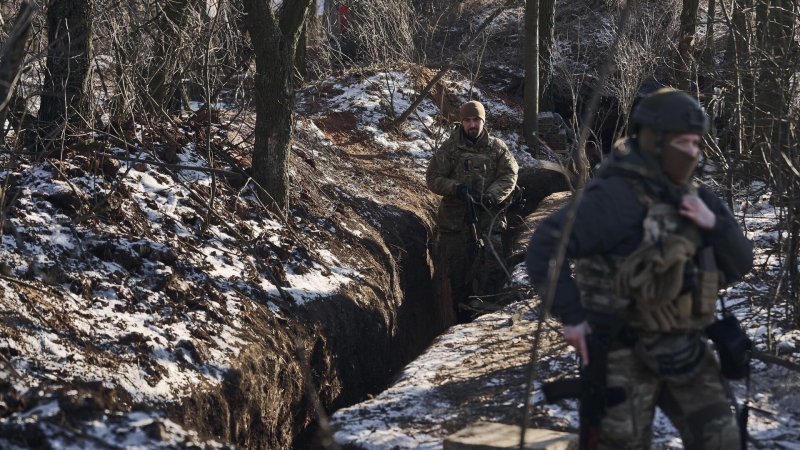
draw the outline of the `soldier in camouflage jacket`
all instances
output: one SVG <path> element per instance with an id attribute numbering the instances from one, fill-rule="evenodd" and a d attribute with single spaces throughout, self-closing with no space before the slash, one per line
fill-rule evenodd
<path id="1" fill-rule="evenodd" d="M 473 316 L 474 308 L 464 308 L 472 296 L 477 296 L 496 293 L 503 278 L 502 268 L 487 246 L 492 245 L 499 256 L 503 254 L 500 233 L 506 229 L 506 219 L 500 204 L 510 195 L 516 185 L 518 168 L 516 161 L 502 141 L 490 135 L 484 127 L 485 111 L 480 102 L 472 101 L 464 104 L 460 110 L 461 124 L 436 151 L 426 171 L 426 182 L 429 189 L 443 197 L 437 215 L 439 238 L 438 244 L 440 269 L 446 271 L 450 286 L 452 301 L 459 323 L 468 322 Z M 485 245 L 483 251 L 473 255 L 470 233 L 464 221 L 467 197 L 471 198 L 477 206 L 478 219 L 477 230 Z M 480 304 L 480 299 L 473 298 L 472 303 Z M 491 226 L 492 234 L 487 235 Z"/>

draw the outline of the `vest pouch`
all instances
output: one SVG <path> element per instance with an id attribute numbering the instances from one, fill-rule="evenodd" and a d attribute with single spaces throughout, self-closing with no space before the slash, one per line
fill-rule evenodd
<path id="1" fill-rule="evenodd" d="M 705 247 L 700 251 L 699 258 L 700 271 L 698 277 L 698 282 L 695 288 L 693 298 L 693 310 L 696 316 L 700 316 L 713 315 L 716 311 L 716 303 L 720 286 L 720 275 L 718 271 L 712 247 Z"/>
<path id="2" fill-rule="evenodd" d="M 462 152 L 456 162 L 454 169 L 454 179 L 465 184 L 471 188 L 483 193 L 485 189 L 489 187 L 488 181 L 494 177 L 491 168 L 491 159 L 488 155 L 477 152 Z"/>
<path id="3" fill-rule="evenodd" d="M 720 361 L 722 375 L 729 379 L 736 380 L 744 378 L 748 373 L 752 343 L 749 337 L 741 327 L 739 322 L 734 315 L 726 315 L 721 319 L 708 326 L 705 330 L 707 336 L 714 342 Z"/>
<path id="4" fill-rule="evenodd" d="M 693 303 L 693 297 L 690 292 L 679 296 L 676 300 L 676 307 L 679 318 L 683 320 L 689 319 L 692 315 Z"/>
<path id="5" fill-rule="evenodd" d="M 581 302 L 584 309 L 591 311 L 609 315 L 619 315 L 626 316 L 631 306 L 631 299 L 616 294 L 614 281 L 620 261 L 624 258 L 613 255 L 595 255 L 590 257 L 580 259 L 576 262 L 574 271 L 576 283 L 580 291 Z"/>

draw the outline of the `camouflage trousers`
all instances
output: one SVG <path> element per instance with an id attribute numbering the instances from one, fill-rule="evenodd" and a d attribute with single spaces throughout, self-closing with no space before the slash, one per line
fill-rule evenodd
<path id="1" fill-rule="evenodd" d="M 628 450 L 651 449 L 652 426 L 656 405 L 662 410 L 679 432 L 685 449 L 709 450 L 713 449 L 740 450 L 740 433 L 723 387 L 714 353 L 707 341 L 703 340 L 696 345 L 704 352 L 696 365 L 684 374 L 660 375 L 640 357 L 633 348 L 623 348 L 610 351 L 608 357 L 608 371 L 607 386 L 612 387 L 623 387 L 626 392 L 626 401 L 608 409 L 601 423 L 600 449 Z"/>
<path id="2" fill-rule="evenodd" d="M 481 301 L 470 297 L 498 293 L 504 278 L 504 273 L 502 267 L 493 254 L 487 236 L 483 234 L 484 247 L 479 253 L 474 253 L 471 237 L 458 233 L 440 233 L 439 238 L 439 257 L 450 286 L 452 302 L 457 321 L 461 323 L 469 322 L 475 315 L 474 308 L 470 308 L 471 304 L 481 303 Z M 502 258 L 503 254 L 502 240 L 500 235 L 491 235 L 491 243 L 496 253 Z"/>

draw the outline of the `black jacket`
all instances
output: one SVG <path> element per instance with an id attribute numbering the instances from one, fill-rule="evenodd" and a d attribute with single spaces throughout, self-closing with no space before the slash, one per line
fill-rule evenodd
<path id="1" fill-rule="evenodd" d="M 574 224 L 566 251 L 566 258 L 573 259 L 599 254 L 627 256 L 637 248 L 643 237 L 642 224 L 648 208 L 638 199 L 631 182 L 633 178 L 641 179 L 651 193 L 669 201 L 680 202 L 680 192 L 669 192 L 669 184 L 657 182 L 665 178 L 653 159 L 637 150 L 624 153 L 616 149 L 599 170 L 596 178 L 587 184 Z M 713 246 L 718 266 L 724 274 L 727 283 L 738 281 L 753 267 L 753 244 L 745 238 L 729 208 L 713 192 L 701 187 L 698 195 L 716 216 L 717 220 L 714 229 L 702 232 L 704 246 Z M 531 238 L 526 257 L 527 271 L 539 294 L 545 296 L 549 260 L 556 250 L 561 229 L 570 206 L 567 205 L 554 213 L 540 224 Z M 551 312 L 568 325 L 580 323 L 585 317 L 580 301 L 578 288 L 570 274 L 569 264 L 565 261 L 560 271 Z M 640 173 L 626 167 L 649 168 Z"/>

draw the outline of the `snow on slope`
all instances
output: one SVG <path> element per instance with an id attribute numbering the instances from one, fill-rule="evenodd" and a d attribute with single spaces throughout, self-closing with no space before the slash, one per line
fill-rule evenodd
<path id="1" fill-rule="evenodd" d="M 286 224 L 266 217 L 249 186 L 234 192 L 220 188 L 214 213 L 209 217 L 207 201 L 213 180 L 207 173 L 189 170 L 166 171 L 149 162 L 164 156 L 160 134 L 133 123 L 126 152 L 118 141 L 100 150 L 139 160 L 114 163 L 114 159 L 73 152 L 35 164 L 24 163 L 0 175 L 9 180 L 8 196 L 17 198 L 8 212 L 0 246 L 0 298 L 4 312 L 0 327 L 0 353 L 8 362 L 3 369 L 10 386 L 1 406 L 11 411 L 0 423 L 13 434 L 0 436 L 0 445 L 12 448 L 41 431 L 62 448 L 98 447 L 143 448 L 195 445 L 221 446 L 173 423 L 156 406 L 179 400 L 192 391 L 217 385 L 244 344 L 242 316 L 253 299 L 278 316 L 283 309 L 277 288 L 241 242 L 289 249 L 290 261 L 284 265 L 286 291 L 297 305 L 333 294 L 345 284 L 363 281 L 358 267 L 349 265 L 322 246 L 314 250 L 316 262 L 294 251 Z M 329 111 L 341 110 L 357 112 L 359 129 L 391 159 L 393 154 L 416 162 L 398 167 L 420 181 L 436 139 L 424 128 L 434 129 L 437 107 L 427 99 L 398 136 L 382 131 L 379 125 L 391 97 L 397 112 L 409 105 L 410 83 L 405 72 L 378 73 L 360 81 L 344 79 L 334 88 L 342 92 L 324 106 Z M 189 137 L 198 131 L 190 124 L 162 125 L 172 137 L 185 143 L 175 150 L 174 164 L 208 168 L 204 150 L 196 148 Z M 212 141 L 224 146 L 227 131 L 241 124 L 213 124 Z M 74 418 L 89 410 L 88 425 L 79 430 L 63 426 L 62 417 Z M 325 138 L 312 120 L 299 120 L 297 130 Z M 297 227 L 312 235 L 324 225 L 300 223 Z M 341 191 L 372 195 L 355 182 Z M 151 406 L 144 411 L 129 411 L 134 404 Z"/>

